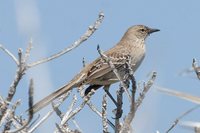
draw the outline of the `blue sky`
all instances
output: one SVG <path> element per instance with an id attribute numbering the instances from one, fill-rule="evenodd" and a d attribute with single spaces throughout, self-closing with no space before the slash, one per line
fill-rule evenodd
<path id="1" fill-rule="evenodd" d="M 107 50 L 118 42 L 125 31 L 129 27 L 136 24 L 143 24 L 155 28 L 159 28 L 161 31 L 150 36 L 147 40 L 147 52 L 146 57 L 141 66 L 135 74 L 137 81 L 148 80 L 147 75 L 153 70 L 157 71 L 158 75 L 155 84 L 165 87 L 189 93 L 197 96 L 200 94 L 199 85 L 199 81 L 195 78 L 194 74 L 184 77 L 177 75 L 186 68 L 190 68 L 194 57 L 200 60 L 199 50 L 200 26 L 199 6 L 200 2 L 196 0 L 191 1 L 173 0 L 164 1 L 156 0 L 147 1 L 143 0 L 130 0 L 120 1 L 108 0 L 96 1 L 91 0 L 77 1 L 79 0 L 67 1 L 63 0 L 57 1 L 22 0 L 6 1 L 0 0 L 0 43 L 2 44 L 17 56 L 17 49 L 21 48 L 25 49 L 30 38 L 33 38 L 34 49 L 32 50 L 30 62 L 55 53 L 71 44 L 81 36 L 85 32 L 89 25 L 95 21 L 100 11 L 104 12 L 105 18 L 102 24 L 92 37 L 76 49 L 60 58 L 48 63 L 38 66 L 27 71 L 27 74 L 19 85 L 15 99 L 27 99 L 27 91 L 29 78 L 33 77 L 35 82 L 35 99 L 40 99 L 67 82 L 82 68 L 82 58 L 85 57 L 86 61 L 90 62 L 99 56 L 96 50 L 98 43 L 102 50 Z M 153 89 L 148 94 L 139 110 L 133 123 L 133 126 L 136 132 L 142 133 L 159 131 L 162 132 L 166 131 L 175 119 L 186 110 L 195 104 L 162 94 Z M 7 89 L 14 77 L 16 67 L 13 61 L 6 55 L 0 51 L 0 59 L 1 65 L 0 74 L 0 95 L 5 97 L 7 93 Z M 77 119 L 83 132 L 92 132 L 101 131 L 102 127 L 98 124 L 102 122 L 98 117 L 86 108 L 78 115 Z M 99 89 L 91 100 L 100 107 L 103 91 Z M 45 123 L 37 132 L 46 131 L 51 131 L 55 128 L 54 124 Z M 198 109 L 183 120 L 199 121 L 197 115 L 199 111 Z M 177 126 L 171 133 L 188 133 L 192 131 Z M 22 110 L 26 109 L 27 103 L 23 102 L 21 106 Z M 128 106 L 124 102 L 125 111 L 129 110 Z M 111 90 L 115 93 L 117 85 Z M 55 115 L 51 120 L 57 119 Z M 63 105 L 63 111 L 67 106 Z"/>

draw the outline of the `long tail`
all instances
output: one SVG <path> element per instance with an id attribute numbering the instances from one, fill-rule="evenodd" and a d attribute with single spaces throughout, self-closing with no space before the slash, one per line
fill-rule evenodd
<path id="1" fill-rule="evenodd" d="M 54 100 L 63 94 L 68 92 L 69 91 L 74 88 L 74 84 L 72 83 L 68 83 L 70 84 L 64 85 L 64 86 L 60 88 L 56 91 L 47 96 L 40 101 L 35 104 L 34 106 L 33 104 L 33 107 L 28 109 L 27 111 L 32 110 L 33 112 L 34 113 L 35 113 L 49 104 Z"/>

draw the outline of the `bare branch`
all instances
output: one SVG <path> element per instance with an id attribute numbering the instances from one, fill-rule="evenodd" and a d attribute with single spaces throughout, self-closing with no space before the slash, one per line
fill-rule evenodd
<path id="1" fill-rule="evenodd" d="M 35 126 L 31 128 L 28 132 L 28 133 L 32 133 L 34 131 L 46 120 L 54 113 L 54 110 L 52 110 L 48 112 L 39 122 L 34 125 Z"/>
<path id="2" fill-rule="evenodd" d="M 40 60 L 33 63 L 29 64 L 28 65 L 29 68 L 49 61 L 59 57 L 67 53 L 77 47 L 82 43 L 88 39 L 98 28 L 102 22 L 104 18 L 104 16 L 103 12 L 100 12 L 99 15 L 98 19 L 96 21 L 93 25 L 89 26 L 88 30 L 76 41 L 71 45 L 63 50 L 51 56 Z"/>
<path id="3" fill-rule="evenodd" d="M 19 106 L 21 101 L 19 99 L 17 102 L 13 104 L 12 109 L 7 109 L 3 119 L 2 120 L 6 122 L 4 126 L 4 131 L 2 132 L 8 132 L 11 128 L 11 124 L 13 123 L 13 119 L 15 115 L 15 111 L 17 107 L 18 106 Z"/>
<path id="4" fill-rule="evenodd" d="M 180 121 L 180 123 L 179 124 L 183 127 L 190 128 L 194 129 L 192 130 L 196 132 L 194 133 L 200 133 L 200 122 L 190 121 Z"/>
<path id="5" fill-rule="evenodd" d="M 31 37 L 28 45 L 26 49 L 26 51 L 24 57 L 24 62 L 28 62 L 27 61 L 30 56 L 30 54 L 32 47 L 33 41 Z"/>
<path id="6" fill-rule="evenodd" d="M 31 133 L 36 130 L 37 126 L 38 127 L 46 120 L 54 113 L 54 110 L 53 109 L 49 111 L 39 122 L 35 124 L 33 128 L 29 130 L 29 133 Z M 54 106 L 59 107 L 62 103 L 69 95 L 71 92 L 70 90 L 69 92 L 68 92 L 65 94 L 64 94 L 58 98 L 59 100 L 57 104 L 56 102 L 56 106 L 54 102 Z"/>
<path id="7" fill-rule="evenodd" d="M 138 108 L 141 104 L 144 99 L 146 94 L 149 90 L 153 84 L 156 78 L 157 73 L 155 72 L 153 72 L 152 76 L 145 86 L 144 87 L 144 88 L 138 99 L 136 100 L 135 107 L 136 105 L 135 110 L 139 109 Z"/>
<path id="8" fill-rule="evenodd" d="M 92 111 L 96 114 L 102 119 L 102 114 L 94 105 L 94 103 L 93 105 L 91 101 L 88 101 L 87 104 Z M 115 130 L 115 126 L 108 118 L 107 120 L 109 125 Z M 80 91 L 79 92 L 82 98 L 84 98 L 84 93 L 83 93 Z M 82 90 L 84 89 L 83 86 L 80 86 L 83 88 L 79 88 L 79 90 Z"/>
<path id="9" fill-rule="evenodd" d="M 58 129 L 59 133 L 64 133 L 64 131 L 62 131 L 62 130 L 58 124 L 56 122 L 56 128 Z"/>
<path id="10" fill-rule="evenodd" d="M 77 128 L 79 132 L 83 132 L 82 131 L 80 127 L 76 121 L 74 117 L 72 120 L 72 121 Z"/>
<path id="11" fill-rule="evenodd" d="M 10 51 L 5 48 L 4 48 L 2 44 L 0 44 L 0 49 L 2 49 L 5 53 L 9 55 L 14 62 L 18 65 L 19 65 L 19 63 L 17 59 Z"/>
<path id="12" fill-rule="evenodd" d="M 58 108 L 61 103 L 68 97 L 70 96 L 68 95 L 72 92 L 68 92 L 68 93 L 63 96 L 63 95 L 60 97 L 58 101 L 60 102 L 57 104 L 56 104 L 52 102 L 52 105 L 53 109 L 56 113 L 61 119 L 62 121 L 64 117 L 65 117 L 63 113 L 58 109 L 60 108 Z M 74 96 L 72 102 L 69 108 L 68 107 L 68 112 L 70 109 L 70 113 L 77 99 L 75 95 Z"/>
<path id="13" fill-rule="evenodd" d="M 22 62 L 22 50 L 20 49 L 18 50 L 19 62 L 18 69 L 16 73 L 16 75 L 13 82 L 12 83 L 9 90 L 8 95 L 6 99 L 9 103 L 12 99 L 16 91 L 16 88 L 19 82 L 24 74 L 25 69 Z"/>
<path id="14" fill-rule="evenodd" d="M 56 114 L 62 119 L 63 118 L 63 114 L 59 108 L 53 104 L 52 103 L 52 107 Z"/>
<path id="15" fill-rule="evenodd" d="M 113 71 L 120 82 L 120 84 L 124 89 L 127 95 L 130 102 L 131 102 L 131 97 L 129 92 L 128 89 L 123 81 L 123 80 L 118 72 L 118 70 L 117 70 L 112 62 L 109 57 L 108 57 L 104 54 L 103 53 L 101 50 L 99 45 L 98 44 L 97 49 L 99 53 L 102 58 L 103 59 L 108 63 L 110 67 Z"/>
<path id="16" fill-rule="evenodd" d="M 7 102 L 10 102 L 15 94 L 16 90 L 16 88 L 19 82 L 24 74 L 24 72 L 26 69 L 22 61 L 22 51 L 20 48 L 18 51 L 19 61 L 17 62 L 19 62 L 17 71 L 14 79 L 10 86 L 7 98 L 6 99 Z M 7 106 L 2 106 L 0 114 L 0 122 L 7 109 L 8 104 L 5 105 Z"/>
<path id="17" fill-rule="evenodd" d="M 196 74 L 198 79 L 200 80 L 200 67 L 199 67 L 197 62 L 196 59 L 193 59 L 193 61 L 192 66 Z"/>
<path id="18" fill-rule="evenodd" d="M 135 115 L 136 110 L 135 107 L 136 107 L 135 104 L 135 95 L 137 87 L 136 88 L 136 83 L 135 79 L 133 75 L 130 75 L 130 76 L 132 83 L 132 100 L 129 113 L 128 114 L 125 119 L 122 127 L 120 131 L 120 133 L 127 133 L 127 131 L 132 131 L 131 122 L 132 122 Z"/>
<path id="19" fill-rule="evenodd" d="M 107 109 L 107 96 L 106 93 L 103 97 L 102 104 L 102 121 L 103 129 L 103 133 L 108 133 L 108 128 L 107 115 L 107 111 L 106 113 Z"/>
<path id="20" fill-rule="evenodd" d="M 193 111 L 200 107 L 200 105 L 197 105 L 192 108 L 188 110 L 182 114 L 177 118 L 176 119 L 170 127 L 166 132 L 167 133 L 168 133 L 179 123 L 180 119 L 181 119 Z"/>
<path id="21" fill-rule="evenodd" d="M 84 100 L 81 105 L 72 111 L 66 120 L 66 123 L 68 121 L 78 113 L 82 110 L 85 105 L 90 99 L 92 95 L 93 95 L 95 91 L 93 90 L 89 92 L 87 96 L 84 97 Z"/>
<path id="22" fill-rule="evenodd" d="M 192 102 L 198 104 L 200 104 L 200 97 L 189 95 L 189 94 L 177 91 L 168 89 L 161 87 L 156 86 L 157 90 L 163 93 L 170 95 L 175 96 L 182 99 Z"/>
<path id="23" fill-rule="evenodd" d="M 33 111 L 31 110 L 29 110 L 28 115 L 28 119 L 24 124 L 23 126 L 15 130 L 11 130 L 6 132 L 9 133 L 15 133 L 19 132 L 25 128 L 27 127 L 27 126 L 31 121 L 33 117 Z M 30 80 L 29 91 L 29 99 L 28 104 L 29 102 L 29 108 L 32 108 L 33 104 L 33 89 L 34 91 L 33 84 L 33 79 Z"/>
<path id="24" fill-rule="evenodd" d="M 76 101 L 77 103 L 77 99 L 76 95 L 74 95 L 71 103 L 67 110 L 67 111 L 63 117 L 61 122 L 61 126 L 63 126 L 67 121 L 69 116 L 73 109 L 73 106 L 74 108 Z"/>
<path id="25" fill-rule="evenodd" d="M 11 118 L 13 117 L 14 113 L 12 110 L 8 109 L 5 114 L 5 115 L 7 119 L 7 121 L 4 126 L 3 133 L 5 133 L 9 130 L 10 130 L 12 122 L 12 119 Z"/>

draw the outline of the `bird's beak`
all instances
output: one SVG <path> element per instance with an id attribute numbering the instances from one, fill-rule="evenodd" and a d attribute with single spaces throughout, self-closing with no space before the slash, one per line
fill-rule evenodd
<path id="1" fill-rule="evenodd" d="M 152 29 L 150 27 L 148 32 L 149 34 L 160 31 L 159 29 Z"/>

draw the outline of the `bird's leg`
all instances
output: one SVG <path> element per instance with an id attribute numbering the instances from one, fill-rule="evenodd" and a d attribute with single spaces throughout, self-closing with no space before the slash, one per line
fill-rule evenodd
<path id="1" fill-rule="evenodd" d="M 120 87 L 118 91 L 117 92 L 117 105 L 118 105 L 116 109 L 116 115 L 114 116 L 117 116 L 113 119 L 116 119 L 118 122 L 119 118 L 121 118 L 123 112 L 122 108 L 123 100 L 123 94 L 124 90 L 123 87 Z"/>
<path id="2" fill-rule="evenodd" d="M 106 93 L 110 98 L 117 107 L 118 105 L 117 101 L 113 98 L 113 97 L 109 91 L 110 85 L 105 85 L 107 86 L 103 86 L 105 87 L 103 88 Z"/>
<path id="3" fill-rule="evenodd" d="M 104 86 L 104 89 L 107 94 L 116 106 L 118 108 L 114 109 L 116 110 L 116 117 L 112 119 L 117 119 L 121 118 L 123 112 L 122 107 L 122 98 L 123 88 L 121 87 L 117 95 L 118 95 L 118 100 L 117 98 L 118 101 L 115 100 L 109 91 L 109 89 L 110 85 L 106 85 L 108 86 Z"/>

